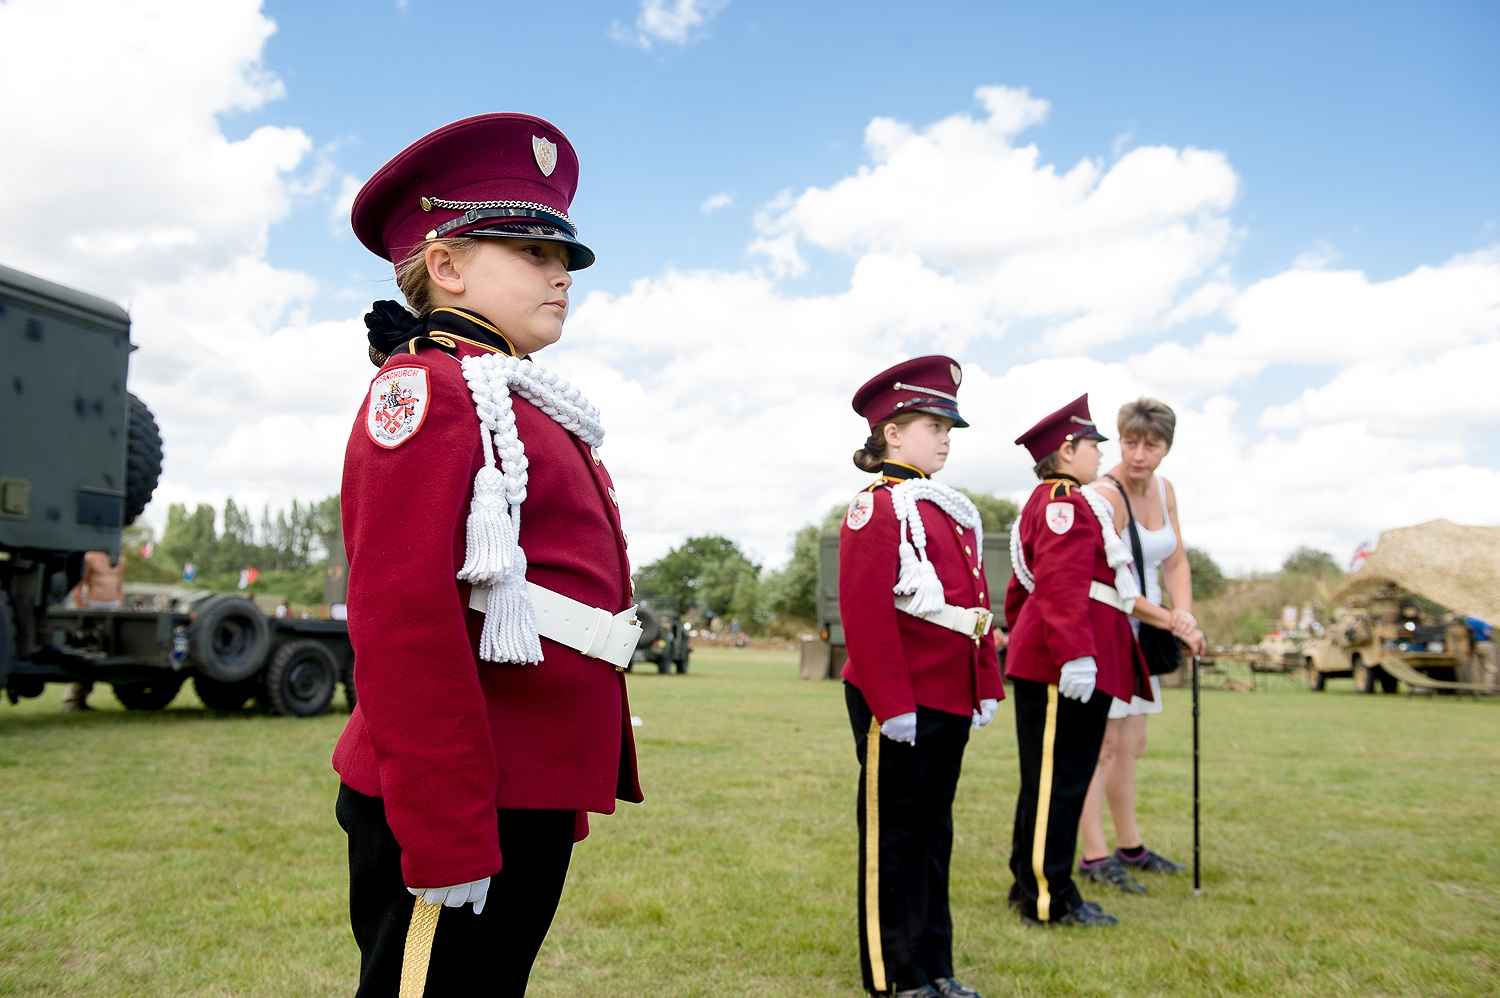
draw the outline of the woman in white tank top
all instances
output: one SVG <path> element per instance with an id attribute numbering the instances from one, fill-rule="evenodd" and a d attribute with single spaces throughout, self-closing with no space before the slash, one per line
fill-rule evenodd
<path id="1" fill-rule="evenodd" d="M 1202 650 L 1204 640 L 1191 613 L 1191 577 L 1184 546 L 1180 540 L 1175 497 L 1170 484 L 1155 471 L 1170 449 L 1175 431 L 1175 413 L 1162 402 L 1143 398 L 1122 407 L 1118 420 L 1122 461 L 1094 483 L 1115 509 L 1115 527 L 1127 542 L 1129 518 L 1121 489 L 1126 489 L 1140 539 L 1146 579 L 1138 579 L 1146 599 L 1159 606 L 1163 604 L 1163 580 L 1172 605 L 1172 631 L 1196 653 Z M 1135 765 L 1146 749 L 1146 717 L 1162 710 L 1159 679 L 1151 677 L 1153 699 L 1113 700 L 1105 736 L 1080 822 L 1083 854 L 1079 870 L 1084 877 L 1133 893 L 1147 890 L 1130 871 L 1177 873 L 1183 867 L 1145 848 L 1135 819 Z M 1103 808 L 1107 797 L 1116 834 L 1117 849 L 1110 853 L 1103 833 Z"/>

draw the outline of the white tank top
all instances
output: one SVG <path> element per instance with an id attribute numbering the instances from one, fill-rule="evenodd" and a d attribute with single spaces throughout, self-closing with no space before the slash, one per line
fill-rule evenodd
<path id="1" fill-rule="evenodd" d="M 1157 474 L 1156 479 L 1164 521 L 1163 526 L 1155 530 L 1146 529 L 1136 514 L 1136 527 L 1140 537 L 1142 557 L 1147 569 L 1147 577 L 1142 585 L 1143 592 L 1148 601 L 1157 606 L 1162 604 L 1162 594 L 1159 565 L 1176 551 L 1178 541 L 1167 513 L 1167 500 L 1164 480 Z M 1129 545 L 1128 525 L 1121 538 Z M 1132 562 L 1132 573 L 1139 575 L 1136 566 Z M 1106 480 L 1104 484 L 1114 487 L 1114 483 Z"/>

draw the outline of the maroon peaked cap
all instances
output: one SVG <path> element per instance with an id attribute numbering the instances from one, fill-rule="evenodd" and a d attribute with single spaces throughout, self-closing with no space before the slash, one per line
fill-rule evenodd
<path id="1" fill-rule="evenodd" d="M 1025 446 L 1036 462 L 1055 451 L 1065 443 L 1083 439 L 1108 440 L 1098 430 L 1089 412 L 1088 397 L 1085 393 L 1074 401 L 1045 417 L 1015 440 L 1016 444 Z"/>
<path id="2" fill-rule="evenodd" d="M 465 235 L 553 241 L 568 244 L 571 270 L 581 269 L 594 263 L 594 253 L 577 240 L 577 230 L 568 213 L 578 183 L 579 165 L 575 150 L 562 132 L 544 119 L 517 113 L 494 113 L 467 118 L 439 128 L 411 144 L 373 175 L 356 196 L 351 213 L 352 227 L 363 245 L 386 260 L 399 263 L 431 238 L 451 238 Z"/>
<path id="3" fill-rule="evenodd" d="M 854 410 L 867 420 L 872 430 L 880 423 L 908 411 L 923 411 L 953 419 L 955 427 L 970 426 L 958 412 L 956 395 L 963 376 L 961 368 L 950 356 L 931 355 L 911 359 L 888 369 L 866 382 L 855 394 L 852 404 Z"/>

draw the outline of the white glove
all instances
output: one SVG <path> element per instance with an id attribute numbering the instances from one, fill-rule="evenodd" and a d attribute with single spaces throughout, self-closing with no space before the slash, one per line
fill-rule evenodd
<path id="1" fill-rule="evenodd" d="M 1091 655 L 1066 662 L 1062 667 L 1058 685 L 1058 689 L 1062 696 L 1085 703 L 1089 701 L 1094 691 L 1097 668 L 1095 660 Z"/>
<path id="2" fill-rule="evenodd" d="M 973 712 L 973 719 L 972 724 L 975 729 L 987 726 L 992 720 L 998 704 L 998 699 L 981 699 L 980 709 Z"/>
<path id="3" fill-rule="evenodd" d="M 917 728 L 917 715 L 914 711 L 893 716 L 881 724 L 881 734 L 888 739 L 898 742 L 904 742 L 915 747 Z"/>
<path id="4" fill-rule="evenodd" d="M 449 887 L 427 888 L 407 887 L 408 891 L 415 896 L 421 897 L 428 906 L 440 904 L 450 907 L 460 907 L 467 903 L 472 903 L 475 916 L 480 914 L 484 907 L 491 878 L 485 878 Z"/>

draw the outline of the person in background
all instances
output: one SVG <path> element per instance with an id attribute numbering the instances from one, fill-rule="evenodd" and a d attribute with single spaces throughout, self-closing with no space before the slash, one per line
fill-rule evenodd
<path id="1" fill-rule="evenodd" d="M 1142 580 L 1132 560 L 1132 571 L 1147 601 L 1159 608 L 1163 603 L 1163 578 L 1172 603 L 1170 631 L 1181 639 L 1202 644 L 1193 614 L 1190 569 L 1181 537 L 1175 495 L 1170 483 L 1155 472 L 1173 445 L 1176 413 L 1162 402 L 1143 397 L 1120 408 L 1117 422 L 1123 459 L 1096 482 L 1097 492 L 1109 500 L 1114 512 L 1114 526 L 1127 545 L 1134 545 L 1129 532 L 1132 512 L 1146 574 Z M 1134 894 L 1147 890 L 1127 869 L 1174 875 L 1185 868 L 1145 847 L 1135 818 L 1136 766 L 1147 745 L 1146 722 L 1150 715 L 1162 712 L 1159 676 L 1150 677 L 1151 697 L 1113 698 L 1096 767 L 1084 805 L 1080 828 L 1083 847 L 1079 869 L 1083 877 Z M 1117 848 L 1110 853 L 1103 832 L 1103 806 L 1107 798 L 1116 834 Z M 1140 620 L 1131 619 L 1132 630 L 1139 636 Z"/>
<path id="2" fill-rule="evenodd" d="M 988 725 L 1004 693 L 988 601 L 982 562 L 982 526 L 976 506 L 960 492 L 931 479 L 947 462 L 950 428 L 966 426 L 955 405 L 962 369 L 948 357 L 928 356 L 911 359 L 874 377 L 856 392 L 852 407 L 867 421 L 872 434 L 853 458 L 857 468 L 880 476 L 851 500 L 840 535 L 839 597 L 849 656 L 843 671 L 846 704 L 861 772 L 856 808 L 860 862 L 857 886 L 861 967 L 867 992 L 901 998 L 980 998 L 954 978 L 948 884 L 953 833 L 952 806 L 970 730 Z"/>
<path id="3" fill-rule="evenodd" d="M 120 610 L 124 608 L 123 586 L 126 563 L 122 557 L 112 565 L 108 554 L 102 551 L 90 551 L 84 555 L 84 574 L 69 596 L 77 608 Z M 61 701 L 63 710 L 69 712 L 92 710 L 86 700 L 93 688 L 92 681 L 70 682 L 65 688 Z"/>

